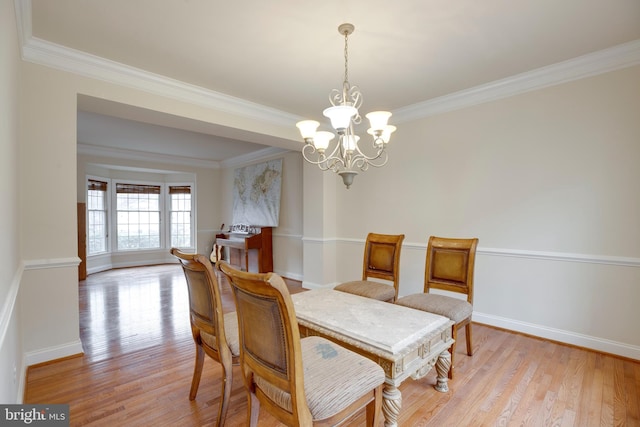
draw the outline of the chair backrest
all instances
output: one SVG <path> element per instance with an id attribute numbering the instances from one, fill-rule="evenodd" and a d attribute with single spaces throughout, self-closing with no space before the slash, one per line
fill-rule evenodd
<path id="1" fill-rule="evenodd" d="M 369 233 L 366 240 L 363 262 L 363 270 L 362 279 L 376 278 L 393 281 L 396 288 L 399 281 L 399 267 L 400 255 L 404 234 L 396 235 L 389 235 L 373 233 Z"/>
<path id="2" fill-rule="evenodd" d="M 178 258 L 182 266 L 188 286 L 191 328 L 195 341 L 201 343 L 200 331 L 216 337 L 216 350 L 229 351 L 224 328 L 222 303 L 219 285 L 212 265 L 208 258 L 202 255 L 185 253 L 176 248 L 172 248 L 170 253 Z"/>
<path id="3" fill-rule="evenodd" d="M 282 278 L 274 273 L 250 273 L 237 270 L 224 261 L 219 261 L 216 265 L 227 277 L 233 290 L 238 318 L 240 346 L 240 363 L 246 387 L 254 392 L 263 406 L 273 415 L 286 425 L 311 425 L 312 417 L 305 398 L 300 337 L 294 308 L 288 288 Z"/>
<path id="4" fill-rule="evenodd" d="M 440 289 L 465 294 L 469 303 L 473 304 L 473 287 L 475 256 L 478 238 L 465 239 L 447 238 L 432 236 L 429 239 L 426 256 L 424 293 L 428 293 L 431 288 Z"/>

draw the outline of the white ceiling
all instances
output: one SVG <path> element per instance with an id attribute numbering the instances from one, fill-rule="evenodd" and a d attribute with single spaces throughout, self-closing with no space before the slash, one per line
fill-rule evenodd
<path id="1" fill-rule="evenodd" d="M 331 89 L 341 87 L 344 70 L 343 39 L 336 29 L 342 22 L 352 22 L 357 29 L 349 38 L 349 80 L 361 89 L 364 97 L 363 112 L 381 109 L 392 111 L 640 39 L 640 0 L 402 0 L 391 3 L 387 0 L 306 0 L 235 1 L 191 0 L 31 0 L 31 29 L 33 37 L 64 46 L 297 116 L 320 119 Z M 218 148 L 209 157 L 217 162 L 265 146 L 249 144 L 241 147 L 235 142 L 237 150 Z M 192 129 L 203 134 L 215 134 L 216 130 L 200 124 Z M 225 135 L 215 143 L 225 145 L 238 135 Z M 92 131 L 88 123 L 82 127 L 87 139 Z M 189 123 L 184 122 L 177 127 L 190 128 Z M 89 113 L 92 122 L 99 122 L 95 116 Z M 241 138 L 256 143 L 261 139 Z"/>

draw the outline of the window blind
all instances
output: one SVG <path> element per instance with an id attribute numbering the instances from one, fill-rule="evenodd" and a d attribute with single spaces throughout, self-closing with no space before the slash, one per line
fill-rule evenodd
<path id="1" fill-rule="evenodd" d="M 161 186 L 152 185 L 136 184 L 130 184 L 116 183 L 116 193 L 141 194 L 161 194 Z"/>
<path id="2" fill-rule="evenodd" d="M 102 191 L 106 192 L 107 190 L 107 182 L 100 181 L 92 179 L 88 179 L 88 190 Z"/>

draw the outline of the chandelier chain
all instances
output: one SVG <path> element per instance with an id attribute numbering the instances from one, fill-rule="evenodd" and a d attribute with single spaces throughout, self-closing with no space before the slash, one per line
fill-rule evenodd
<path id="1" fill-rule="evenodd" d="M 344 82 L 348 82 L 348 33 L 346 30 L 344 34 L 345 39 L 344 50 L 345 67 L 344 76 Z"/>

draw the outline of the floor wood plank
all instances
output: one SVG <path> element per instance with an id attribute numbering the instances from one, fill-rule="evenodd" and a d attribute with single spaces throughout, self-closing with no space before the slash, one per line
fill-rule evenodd
<path id="1" fill-rule="evenodd" d="M 91 275 L 79 284 L 80 308 L 80 331 L 84 355 L 28 368 L 24 403 L 70 403 L 71 426 L 201 426 L 214 424 L 221 390 L 220 366 L 210 359 L 206 360 L 198 395 L 194 401 L 189 401 L 188 396 L 194 360 L 194 348 L 189 325 L 186 283 L 179 265 L 158 266 L 114 270 Z M 421 380 L 406 380 L 400 388 L 403 398 L 399 422 L 401 426 L 417 427 L 438 426 L 639 426 L 640 362 L 589 351 L 474 323 L 474 357 L 467 356 L 464 344 L 457 347 L 455 379 L 449 383 L 450 393 L 440 393 L 434 390 L 435 373 L 431 372 Z M 244 426 L 246 421 L 246 397 L 239 369 L 235 367 L 227 426 Z M 226 281 L 220 280 L 225 312 L 234 309 L 231 291 Z M 263 411 L 259 423 L 259 427 L 281 427 L 279 423 Z M 292 293 L 303 291 L 299 282 L 287 281 Z M 362 413 L 348 425 L 365 425 Z M 464 329 L 458 339 L 464 343 Z"/>

